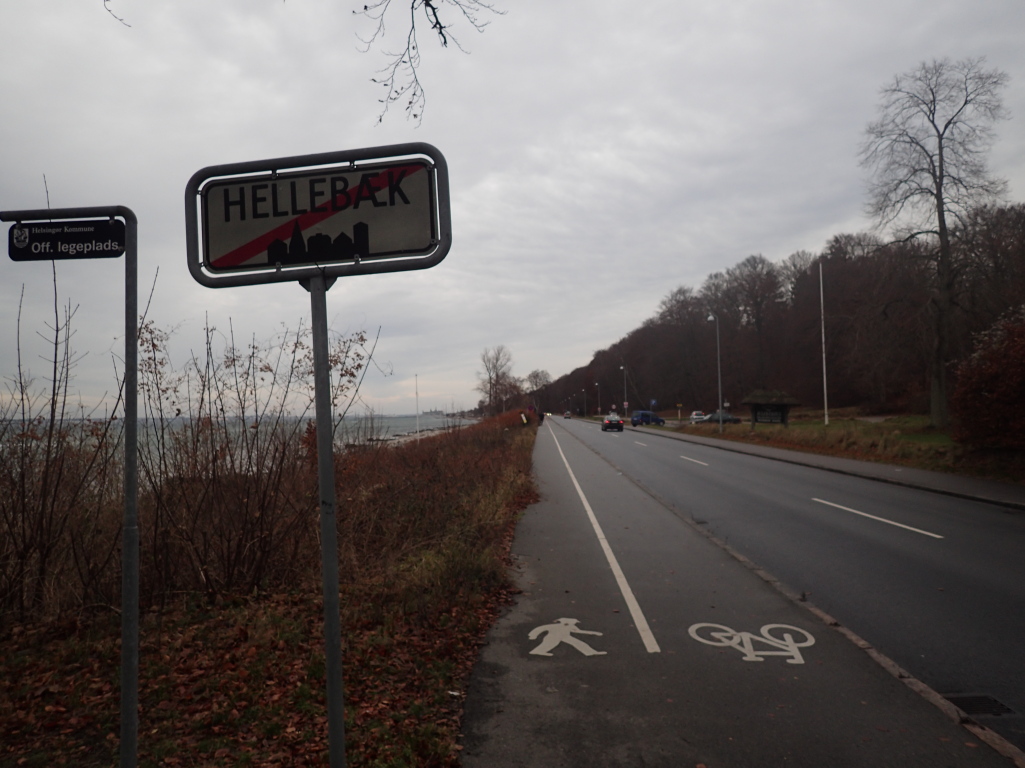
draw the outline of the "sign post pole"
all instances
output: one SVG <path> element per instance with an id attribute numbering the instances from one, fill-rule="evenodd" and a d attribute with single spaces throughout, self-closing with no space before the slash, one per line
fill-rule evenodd
<path id="1" fill-rule="evenodd" d="M 198 283 L 214 288 L 296 281 L 311 293 L 316 425 L 330 767 L 345 768 L 344 716 L 337 524 L 326 292 L 338 277 L 425 269 L 435 266 L 448 254 L 452 240 L 447 163 L 439 150 L 423 142 L 204 167 L 192 176 L 186 188 L 186 246 L 189 269 Z"/>
<path id="2" fill-rule="evenodd" d="M 125 507 L 123 526 L 122 581 L 122 633 L 121 768 L 136 768 L 138 747 L 139 604 L 140 560 L 137 498 L 138 494 L 138 434 L 137 401 L 138 387 L 137 224 L 135 215 L 125 209 L 126 231 L 125 390 L 125 464 L 124 485 Z"/>
<path id="3" fill-rule="evenodd" d="M 119 256 L 122 251 L 118 240 L 120 233 L 103 229 L 102 222 L 90 221 L 68 222 L 74 219 L 124 219 L 125 289 L 125 356 L 124 389 L 125 443 L 124 452 L 122 556 L 121 736 L 120 749 L 120 768 L 135 768 L 137 761 L 138 735 L 139 601 L 138 458 L 137 404 L 138 382 L 138 354 L 137 343 L 138 313 L 137 218 L 132 210 L 124 206 L 72 208 L 0 211 L 0 221 L 18 221 L 20 233 L 9 232 L 9 253 L 15 261 Z M 21 222 L 66 222 L 57 226 L 20 227 Z"/>
<path id="4" fill-rule="evenodd" d="M 333 419 L 330 394 L 330 373 L 326 292 L 335 279 L 326 280 L 321 274 L 301 282 L 311 294 L 311 320 L 314 363 L 315 407 L 320 519 L 326 681 L 328 713 L 329 758 L 331 768 L 345 768 L 344 703 L 342 668 L 336 504 L 333 440 Z"/>

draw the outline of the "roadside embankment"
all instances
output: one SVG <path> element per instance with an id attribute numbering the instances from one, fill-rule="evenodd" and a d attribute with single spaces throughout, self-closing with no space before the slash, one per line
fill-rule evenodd
<path id="1" fill-rule="evenodd" d="M 483 635 L 508 593 L 506 559 L 512 527 L 520 511 L 537 497 L 530 471 L 535 426 L 522 427 L 516 413 L 390 447 L 371 446 L 336 457 L 348 765 L 455 765 L 463 683 Z M 292 491 L 281 508 L 255 506 L 261 485 L 247 486 L 237 474 L 225 477 L 227 488 L 204 482 L 164 489 L 141 505 L 143 527 L 161 526 L 167 547 L 143 535 L 144 580 L 140 667 L 140 765 L 323 765 L 327 753 L 315 463 L 308 451 L 297 450 L 280 473 Z M 0 765 L 115 764 L 118 751 L 119 619 L 115 603 L 69 606 L 55 614 L 0 615 L 0 722 L 4 723 Z M 207 589 L 159 590 L 173 569 L 192 567 Z M 244 571 L 231 571 L 232 563 L 262 550 L 268 549 L 262 573 L 253 560 Z"/>

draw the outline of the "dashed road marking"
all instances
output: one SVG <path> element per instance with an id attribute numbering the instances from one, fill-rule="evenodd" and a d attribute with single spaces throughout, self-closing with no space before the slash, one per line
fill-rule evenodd
<path id="1" fill-rule="evenodd" d="M 698 464 L 702 466 L 709 466 L 707 463 L 681 455 L 680 458 L 685 460 L 691 462 Z"/>
<path id="2" fill-rule="evenodd" d="M 880 517 L 831 502 L 816 498 L 812 498 L 813 501 L 846 511 L 860 516 L 901 528 L 927 536 L 938 539 L 943 539 L 944 536 L 906 525 L 895 521 Z"/>

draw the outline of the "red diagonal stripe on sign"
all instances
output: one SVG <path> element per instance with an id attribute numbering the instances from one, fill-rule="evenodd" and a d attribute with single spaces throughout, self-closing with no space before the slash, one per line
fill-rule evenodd
<path id="1" fill-rule="evenodd" d="M 296 221 L 298 221 L 300 230 L 304 230 L 326 219 L 343 212 L 329 209 L 322 211 L 310 211 L 288 220 L 271 230 L 227 253 L 211 262 L 212 267 L 222 269 L 238 266 L 268 249 L 269 245 L 276 240 L 286 241 L 290 238 Z M 368 180 L 368 184 L 374 194 L 388 187 L 390 175 L 397 175 L 405 171 L 405 178 L 418 171 L 426 170 L 427 165 L 419 164 L 388 167 Z M 344 200 L 345 195 L 339 195 L 333 200 L 328 200 L 321 205 L 328 206 Z M 357 190 L 351 187 L 347 192 L 354 194 Z"/>

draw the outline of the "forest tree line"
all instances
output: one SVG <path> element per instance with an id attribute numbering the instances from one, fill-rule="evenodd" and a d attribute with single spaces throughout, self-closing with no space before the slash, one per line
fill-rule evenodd
<path id="1" fill-rule="evenodd" d="M 777 263 L 755 254 L 726 270 L 709 275 L 698 289 L 682 285 L 667 292 L 653 316 L 608 348 L 597 351 L 590 362 L 534 392 L 540 406 L 552 411 L 582 411 L 585 396 L 590 414 L 629 402 L 629 408 L 683 409 L 712 411 L 718 406 L 716 324 L 720 336 L 723 398 L 739 411 L 741 401 L 755 389 L 783 390 L 808 407 L 822 408 L 824 398 L 822 332 L 825 325 L 825 362 L 829 407 L 859 406 L 870 412 L 929 412 L 931 362 L 935 343 L 935 270 L 931 258 L 936 246 L 927 238 L 888 243 L 869 233 L 834 235 L 819 254 L 800 251 Z M 993 326 L 1000 317 L 1025 303 L 1025 204 L 979 206 L 951 233 L 954 297 L 947 353 L 948 372 L 971 353 L 973 336 Z"/>

